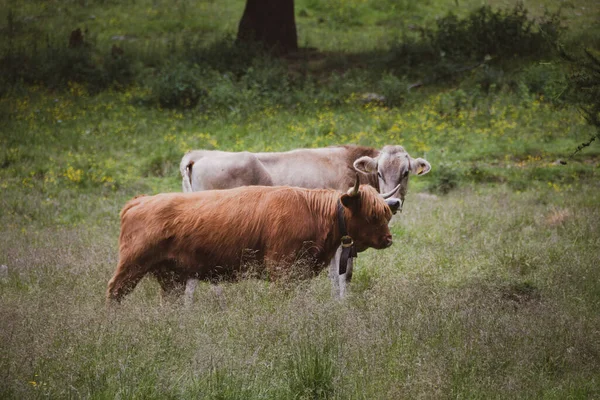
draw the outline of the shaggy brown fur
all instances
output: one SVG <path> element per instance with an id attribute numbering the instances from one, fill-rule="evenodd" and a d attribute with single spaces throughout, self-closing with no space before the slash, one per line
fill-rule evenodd
<path id="1" fill-rule="evenodd" d="M 155 275 L 165 293 L 180 292 L 187 279 L 195 277 L 203 280 L 234 279 L 243 267 L 244 255 L 250 252 L 271 278 L 276 279 L 279 270 L 294 261 L 307 259 L 317 274 L 332 258 L 341 240 L 337 222 L 337 201 L 342 200 L 349 235 L 354 239 L 359 252 L 369 247 L 384 248 L 392 244 L 388 223 L 392 216 L 391 210 L 374 188 L 363 184 L 355 197 L 332 190 L 315 190 L 286 187 L 243 187 L 227 190 L 186 193 L 172 193 L 138 197 L 128 202 L 121 211 L 121 231 L 119 241 L 119 262 L 114 275 L 108 284 L 107 299 L 119 301 L 137 285 L 141 278 L 148 274 Z"/>

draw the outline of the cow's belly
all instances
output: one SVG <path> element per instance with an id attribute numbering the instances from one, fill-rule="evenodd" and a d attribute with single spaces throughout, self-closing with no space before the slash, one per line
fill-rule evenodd
<path id="1" fill-rule="evenodd" d="M 167 264 L 181 277 L 185 279 L 193 278 L 212 282 L 225 281 L 235 281 L 245 277 L 266 278 L 276 280 L 303 271 L 300 275 L 307 277 L 319 273 L 326 265 L 331 257 L 324 253 L 321 247 L 316 245 L 311 240 L 304 240 L 292 250 L 276 252 L 272 249 L 256 248 L 237 251 L 222 252 L 199 249 L 191 253 L 193 256 L 171 254 L 169 258 L 171 262 Z"/>

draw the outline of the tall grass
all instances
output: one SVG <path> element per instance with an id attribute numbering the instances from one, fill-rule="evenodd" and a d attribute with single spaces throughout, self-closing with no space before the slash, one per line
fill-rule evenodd
<path id="1" fill-rule="evenodd" d="M 134 0 L 130 1 L 11 2 L 0 8 L 2 65 L 0 123 L 0 398 L 396 399 L 401 398 L 600 398 L 600 314 L 598 146 L 591 146 L 563 164 L 577 145 L 591 136 L 592 129 L 563 96 L 566 85 L 562 63 L 547 50 L 517 60 L 503 50 L 480 64 L 473 49 L 450 61 L 447 39 L 462 45 L 477 19 L 511 15 L 492 7 L 478 10 L 479 2 L 333 1 L 296 1 L 300 46 L 322 45 L 321 52 L 305 52 L 281 61 L 234 46 L 232 37 L 244 3 L 238 2 Z M 325 273 L 313 279 L 274 283 L 252 278 L 221 284 L 222 294 L 206 283 L 201 284 L 190 307 L 161 302 L 158 283 L 145 278 L 117 311 L 104 307 L 105 287 L 116 266 L 120 208 L 132 195 L 180 190 L 179 161 L 185 151 L 196 148 L 232 150 L 275 151 L 348 143 L 373 146 L 402 143 L 413 157 L 425 157 L 434 167 L 425 177 L 413 177 L 403 213 L 391 222 L 394 244 L 389 250 L 361 252 L 346 300 L 334 301 Z M 595 42 L 588 28 L 598 8 L 576 1 L 561 10 L 569 29 L 561 40 Z M 76 27 L 88 28 L 82 49 L 67 48 L 69 32 Z M 524 43 L 539 39 L 540 30 L 517 18 Z M 545 14 L 538 2 L 528 2 L 529 16 L 537 21 Z M 446 29 L 435 29 L 436 17 Z"/>
<path id="2" fill-rule="evenodd" d="M 592 184 L 555 195 L 550 189 L 516 193 L 505 187 L 477 191 L 468 188 L 439 199 L 412 194 L 407 201 L 407 211 L 392 222 L 395 244 L 390 250 L 361 253 L 349 299 L 341 303 L 331 299 L 327 276 L 283 286 L 253 279 L 223 285 L 223 300 L 207 285 L 201 285 L 190 309 L 160 302 L 158 285 L 150 279 L 143 281 L 117 312 L 105 310 L 103 300 L 104 287 L 116 265 L 117 218 L 113 218 L 104 228 L 92 226 L 3 233 L 1 262 L 10 268 L 1 283 L 3 398 L 72 397 L 183 398 L 396 398 L 513 397 L 592 398 L 600 394 L 598 316 L 600 281 L 597 268 L 599 207 L 588 202 L 599 189 Z"/>

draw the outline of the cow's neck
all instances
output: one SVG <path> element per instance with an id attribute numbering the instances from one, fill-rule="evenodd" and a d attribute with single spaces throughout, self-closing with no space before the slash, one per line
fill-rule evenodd
<path id="1" fill-rule="evenodd" d="M 328 191 L 330 195 L 326 197 L 313 195 L 312 192 L 307 191 L 307 202 L 312 216 L 315 217 L 314 223 L 316 224 L 315 229 L 320 233 L 316 243 L 321 253 L 318 257 L 322 262 L 328 262 L 334 255 L 341 242 L 342 234 L 340 230 L 338 216 L 338 205 L 340 193 L 336 191 Z"/>
<path id="2" fill-rule="evenodd" d="M 350 187 L 354 184 L 355 174 L 355 170 L 353 166 L 355 160 L 361 157 L 366 156 L 373 158 L 379 157 L 380 151 L 372 147 L 351 145 L 344 145 L 343 147 L 346 151 L 346 164 L 350 166 L 346 184 L 347 183 Z M 379 184 L 379 180 L 376 173 L 367 174 L 359 173 L 360 184 L 367 184 L 373 187 L 378 191 L 380 191 Z"/>
<path id="3" fill-rule="evenodd" d="M 365 174 L 363 173 L 358 173 L 360 184 L 365 184 L 369 185 L 373 187 L 379 192 L 380 192 L 379 181 L 378 177 L 376 173 Z"/>

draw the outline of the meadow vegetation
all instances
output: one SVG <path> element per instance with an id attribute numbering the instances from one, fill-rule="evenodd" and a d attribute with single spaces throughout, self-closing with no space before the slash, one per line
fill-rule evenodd
<path id="1" fill-rule="evenodd" d="M 600 51 L 599 6 L 583 0 L 561 3 L 550 1 L 509 2 L 447 1 L 296 0 L 300 53 L 274 59 L 260 49 L 238 48 L 232 41 L 244 2 L 134 0 L 0 1 L 0 279 L 0 398 L 37 398 L 374 399 L 425 398 L 515 398 L 584 399 L 600 397 L 600 147 L 595 142 L 570 157 L 576 147 L 598 134 L 588 115 L 597 112 L 596 98 L 572 83 L 573 67 L 554 50 L 559 46 L 573 54 Z M 116 266 L 120 207 L 135 194 L 180 191 L 179 160 L 187 149 L 274 151 L 350 143 L 373 146 L 401 143 L 413 157 L 425 157 L 433 166 L 429 175 L 413 178 L 403 212 L 390 223 L 395 242 L 391 249 L 360 253 L 347 300 L 333 300 L 325 272 L 312 280 L 275 283 L 252 279 L 223 284 L 220 298 L 208 284 L 200 284 L 191 307 L 161 302 L 157 282 L 145 279 L 116 312 L 104 308 L 104 291 Z M 81 27 L 85 42 L 69 49 L 69 34 Z"/>

